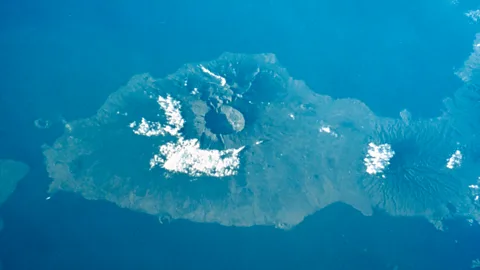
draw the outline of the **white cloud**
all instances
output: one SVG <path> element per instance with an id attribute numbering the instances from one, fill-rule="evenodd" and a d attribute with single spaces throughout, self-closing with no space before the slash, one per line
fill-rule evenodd
<path id="1" fill-rule="evenodd" d="M 456 150 L 454 154 L 451 155 L 451 156 L 447 161 L 446 167 L 450 169 L 453 169 L 460 166 L 461 165 L 462 157 L 463 159 L 462 153 L 458 150 Z"/>
<path id="2" fill-rule="evenodd" d="M 187 174 L 196 177 L 202 176 L 221 177 L 236 175 L 240 164 L 239 154 L 244 147 L 222 150 L 201 149 L 198 139 L 184 139 L 180 131 L 185 123 L 181 113 L 181 103 L 168 95 L 165 97 L 159 96 L 157 100 L 160 107 L 164 112 L 167 122 L 165 125 L 155 122 L 148 121 L 143 118 L 138 126 L 136 122 L 131 122 L 129 126 L 135 134 L 145 136 L 162 136 L 169 134 L 175 137 L 176 141 L 166 143 L 159 147 L 159 153 L 154 155 L 150 161 L 150 167 L 153 168 L 159 166 L 171 172 Z"/>
<path id="3" fill-rule="evenodd" d="M 368 149 L 366 157 L 364 159 L 364 163 L 366 167 L 366 172 L 373 175 L 376 174 L 381 174 L 386 167 L 390 164 L 389 160 L 394 156 L 394 152 L 389 144 L 383 144 L 377 145 L 371 142 L 368 144 Z M 381 177 L 384 177 L 383 173 Z"/>
<path id="4" fill-rule="evenodd" d="M 244 147 L 241 147 L 237 149 L 217 150 L 209 150 L 201 149 L 197 139 L 185 140 L 181 138 L 176 142 L 170 142 L 164 145 L 160 146 L 160 153 L 154 156 L 150 162 L 151 167 L 158 165 L 169 171 L 174 172 L 187 174 L 196 177 L 203 176 L 222 177 L 234 175 L 236 174 L 240 164 L 239 154 Z"/>
<path id="5" fill-rule="evenodd" d="M 478 22 L 480 19 L 480 10 L 471 10 L 467 12 L 464 14 L 475 22 Z"/>
<path id="6" fill-rule="evenodd" d="M 220 84 L 222 87 L 226 85 L 226 79 L 223 77 L 212 72 L 206 68 L 202 65 L 200 65 L 201 70 L 205 73 L 211 76 L 220 81 Z"/>

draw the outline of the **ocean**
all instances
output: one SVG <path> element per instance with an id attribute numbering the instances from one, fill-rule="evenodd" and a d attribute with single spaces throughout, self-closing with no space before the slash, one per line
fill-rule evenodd
<path id="1" fill-rule="evenodd" d="M 304 80 L 316 92 L 339 98 L 350 97 L 362 100 L 378 115 L 396 117 L 402 109 L 408 109 L 414 117 L 435 117 L 443 110 L 442 100 L 463 84 L 454 73 L 472 51 L 472 43 L 480 27 L 464 15 L 467 10 L 478 8 L 474 1 L 429 0 L 392 2 L 342 0 L 268 1 L 125 1 L 57 1 L 5 0 L 0 2 L 0 157 L 23 161 L 31 167 L 29 175 L 21 181 L 16 191 L 0 209 L 5 224 L 0 236 L 0 258 L 4 269 L 301 269 L 469 269 L 473 259 L 480 258 L 480 228 L 463 220 L 452 220 L 443 233 L 421 218 L 390 217 L 381 212 L 367 218 L 346 204 L 334 204 L 307 218 L 303 223 L 288 231 L 265 227 L 238 228 L 178 221 L 161 225 L 155 217 L 123 209 L 104 201 L 88 201 L 74 194 L 60 192 L 46 201 L 49 180 L 40 146 L 51 143 L 63 133 L 62 118 L 68 121 L 93 115 L 109 94 L 117 90 L 135 74 L 149 72 L 156 78 L 175 72 L 182 64 L 215 59 L 224 51 L 246 53 L 274 53 L 294 78 Z M 37 129 L 33 122 L 38 118 L 49 119 L 53 124 L 50 129 Z"/>

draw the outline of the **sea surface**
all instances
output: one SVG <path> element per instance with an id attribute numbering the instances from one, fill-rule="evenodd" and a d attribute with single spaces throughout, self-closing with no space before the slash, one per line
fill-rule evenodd
<path id="1" fill-rule="evenodd" d="M 274 53 L 294 78 L 304 80 L 316 92 L 336 97 L 350 97 L 362 100 L 378 115 L 396 117 L 402 109 L 408 109 L 414 117 L 435 117 L 443 111 L 442 101 L 464 83 L 454 74 L 471 52 L 475 33 L 480 32 L 480 26 L 463 13 L 480 7 L 480 3 L 473 1 L 420 0 L 394 1 L 314 0 L 174 1 L 67 1 L 1 0 L 0 8 L 0 157 L 21 161 L 31 166 L 31 172 L 20 182 L 16 191 L 0 209 L 5 224 L 0 236 L 0 258 L 4 269 L 222 269 L 453 269 L 470 269 L 472 260 L 480 257 L 480 228 L 463 220 L 452 220 L 443 233 L 423 219 L 392 217 L 380 212 L 366 218 L 348 205 L 335 204 L 321 210 L 290 231 L 284 231 L 269 227 L 238 228 L 178 221 L 161 225 L 155 217 L 123 209 L 104 201 L 88 201 L 74 194 L 58 193 L 46 201 L 49 180 L 40 147 L 52 142 L 63 133 L 63 122 L 90 116 L 101 106 L 109 94 L 115 91 L 136 74 L 147 72 L 158 78 L 174 72 L 181 64 L 216 59 L 222 52 L 257 53 Z M 48 129 L 39 129 L 33 123 L 38 118 L 48 119 L 53 125 Z"/>

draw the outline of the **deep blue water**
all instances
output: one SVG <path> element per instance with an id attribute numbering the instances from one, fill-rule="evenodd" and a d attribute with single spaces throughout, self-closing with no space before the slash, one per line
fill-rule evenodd
<path id="1" fill-rule="evenodd" d="M 0 235 L 0 257 L 6 269 L 395 269 L 395 264 L 401 269 L 468 269 L 472 259 L 480 256 L 480 229 L 461 221 L 453 221 L 448 232 L 439 232 L 422 219 L 392 218 L 379 213 L 368 219 L 344 204 L 333 205 L 319 212 L 289 232 L 266 228 L 228 228 L 210 224 L 195 224 L 180 221 L 161 226 L 154 217 L 122 209 L 105 202 L 90 202 L 71 194 L 58 194 L 46 202 L 48 181 L 39 147 L 44 143 L 50 143 L 63 132 L 59 124 L 48 130 L 35 129 L 33 121 L 38 118 L 57 119 L 61 117 L 71 120 L 93 114 L 111 92 L 115 91 L 133 75 L 142 72 L 150 72 L 155 76 L 165 76 L 184 63 L 213 59 L 225 51 L 252 53 L 272 51 L 295 78 L 304 79 L 315 91 L 338 97 L 354 97 L 362 100 L 379 115 L 395 116 L 406 107 L 415 116 L 428 117 L 438 115 L 442 108 L 441 100 L 462 84 L 453 73 L 470 53 L 477 25 L 470 23 L 463 13 L 476 5 L 462 0 L 457 6 L 445 0 L 369 1 L 339 0 L 309 1 L 141 1 L 15 1 L 3 0 L 0 4 L 0 158 L 11 158 L 28 163 L 33 169 L 0 211 L 5 221 L 5 229 Z"/>

